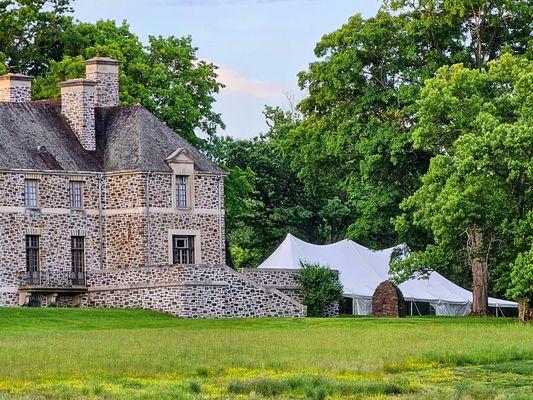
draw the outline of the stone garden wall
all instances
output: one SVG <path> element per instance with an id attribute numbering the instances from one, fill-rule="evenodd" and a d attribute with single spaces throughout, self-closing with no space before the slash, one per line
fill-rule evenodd
<path id="1" fill-rule="evenodd" d="M 82 296 L 82 306 L 87 307 L 122 308 L 136 308 L 153 310 L 188 318 L 209 318 L 224 317 L 231 318 L 254 317 L 301 317 L 306 315 L 306 307 L 275 289 L 262 287 L 239 273 L 225 266 L 205 266 L 178 266 L 99 271 L 88 273 L 88 279 L 91 285 L 87 294 Z"/>
<path id="2" fill-rule="evenodd" d="M 238 269 L 240 273 L 249 279 L 264 287 L 276 289 L 300 304 L 303 300 L 300 284 L 299 285 L 298 279 L 299 269 L 280 269 L 258 268 L 246 268 L 244 269 Z M 339 301 L 330 303 L 324 311 L 325 317 L 333 317 L 339 315 Z"/>

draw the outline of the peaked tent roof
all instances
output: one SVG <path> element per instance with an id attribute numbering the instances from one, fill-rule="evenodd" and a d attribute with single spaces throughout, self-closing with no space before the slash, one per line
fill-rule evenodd
<path id="1" fill-rule="evenodd" d="M 390 257 L 394 248 L 378 251 L 374 251 L 350 240 L 344 240 L 328 245 L 317 245 L 308 243 L 288 234 L 285 239 L 275 251 L 261 264 L 258 268 L 284 269 L 300 269 L 300 261 L 322 264 L 339 271 L 345 294 L 350 296 L 371 297 L 379 283 L 388 279 Z M 411 279 L 399 285 L 405 298 L 409 300 L 432 302 L 443 302 L 453 304 L 464 304 L 472 301 L 472 293 L 455 284 L 436 272 L 431 272 L 428 278 Z M 515 302 L 497 299 L 489 298 L 489 306 L 512 307 L 518 306 Z"/>

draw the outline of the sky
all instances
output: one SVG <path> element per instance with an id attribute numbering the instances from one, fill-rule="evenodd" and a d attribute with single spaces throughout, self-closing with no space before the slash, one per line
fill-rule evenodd
<path id="1" fill-rule="evenodd" d="M 376 0 L 74 0 L 75 17 L 82 21 L 91 22 L 101 19 L 127 20 L 133 32 L 145 42 L 149 35 L 176 36 L 192 36 L 194 46 L 198 48 L 198 57 L 218 65 L 219 80 L 227 86 L 216 97 L 215 110 L 221 113 L 227 128 L 219 134 L 242 138 L 251 138 L 266 130 L 263 112 L 265 105 L 288 107 L 290 98 L 296 101 L 304 96 L 297 86 L 297 73 L 316 60 L 313 49 L 322 36 L 337 29 L 356 13 L 370 16 L 376 14 L 380 1 Z"/>

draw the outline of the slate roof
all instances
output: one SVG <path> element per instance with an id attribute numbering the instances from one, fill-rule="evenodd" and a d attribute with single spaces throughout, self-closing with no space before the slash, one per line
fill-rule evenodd
<path id="1" fill-rule="evenodd" d="M 59 170 L 70 171 L 111 172 L 115 171 L 170 172 L 171 170 L 165 162 L 166 157 L 179 148 L 186 148 L 194 161 L 196 170 L 203 173 L 224 174 L 226 173 L 149 112 L 141 106 L 114 107 L 96 108 L 96 130 L 97 150 L 90 152 L 83 148 L 60 112 L 60 105 L 56 102 L 47 102 L 13 103 L 0 103 L 0 170 L 22 169 L 27 170 Z"/>

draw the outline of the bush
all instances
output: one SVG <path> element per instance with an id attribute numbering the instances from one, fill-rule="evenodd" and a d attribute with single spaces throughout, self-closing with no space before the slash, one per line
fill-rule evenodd
<path id="1" fill-rule="evenodd" d="M 327 267 L 318 264 L 306 263 L 301 263 L 301 269 L 298 278 L 300 284 L 303 297 L 303 303 L 308 307 L 308 316 L 313 317 L 323 317 L 327 306 L 331 303 L 342 299 L 343 287 L 339 281 L 337 272 Z"/>
<path id="2" fill-rule="evenodd" d="M 511 284 L 506 294 L 519 302 L 519 318 L 524 321 L 528 321 L 533 319 L 533 246 L 530 250 L 519 254 L 515 262 L 512 266 L 511 279 Z"/>

